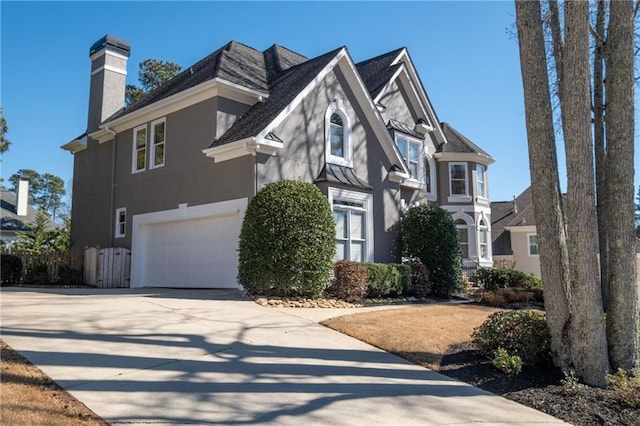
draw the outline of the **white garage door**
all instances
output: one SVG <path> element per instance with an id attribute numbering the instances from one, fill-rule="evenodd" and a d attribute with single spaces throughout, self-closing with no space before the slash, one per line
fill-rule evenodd
<path id="1" fill-rule="evenodd" d="M 235 213 L 195 219 L 149 224 L 141 226 L 142 235 L 140 255 L 142 278 L 140 286 L 163 287 L 201 288 L 238 288 L 236 279 L 238 262 L 237 252 L 241 223 L 239 214 Z"/>

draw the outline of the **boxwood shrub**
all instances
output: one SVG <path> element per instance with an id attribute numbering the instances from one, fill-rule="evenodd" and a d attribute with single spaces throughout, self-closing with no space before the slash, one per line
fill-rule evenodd
<path id="1" fill-rule="evenodd" d="M 402 218 L 401 225 L 402 229 L 403 253 L 405 257 L 419 259 L 428 269 L 430 273 L 432 293 L 441 296 L 449 296 L 462 290 L 463 286 L 461 264 L 461 253 L 455 224 L 449 212 L 435 205 L 420 205 L 409 209 Z"/>
<path id="2" fill-rule="evenodd" d="M 324 292 L 333 264 L 332 260 L 335 249 L 335 225 L 330 207 L 327 200 L 316 186 L 310 183 L 286 180 L 269 184 L 262 188 L 250 202 L 243 221 L 240 237 L 238 280 L 247 292 L 254 295 L 320 297 Z"/>
<path id="3" fill-rule="evenodd" d="M 405 288 L 409 287 L 411 280 L 411 268 L 406 265 L 396 264 L 370 263 L 365 263 L 364 266 L 366 268 L 368 279 L 367 291 L 366 296 L 369 298 L 376 298 L 393 297 L 401 295 Z"/>
<path id="4" fill-rule="evenodd" d="M 411 279 L 410 286 L 403 291 L 405 295 L 424 298 L 431 294 L 431 284 L 429 280 L 429 271 L 423 263 L 412 259 L 405 264 L 411 268 Z"/>
<path id="5" fill-rule="evenodd" d="M 524 288 L 526 289 L 541 288 L 542 286 L 541 280 L 536 276 L 517 270 L 506 268 L 479 268 L 476 277 L 477 283 L 486 290 L 493 290 L 509 288 Z"/>
<path id="6" fill-rule="evenodd" d="M 490 315 L 484 323 L 473 332 L 472 337 L 473 342 L 482 354 L 490 358 L 494 357 L 497 350 L 502 347 L 510 355 L 518 355 L 525 365 L 546 364 L 550 362 L 550 336 L 544 315 L 534 311 L 500 311 Z"/>

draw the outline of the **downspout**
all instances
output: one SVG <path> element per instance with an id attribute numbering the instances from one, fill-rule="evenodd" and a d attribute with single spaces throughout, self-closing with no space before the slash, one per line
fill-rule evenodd
<path id="1" fill-rule="evenodd" d="M 115 223 L 115 215 L 114 211 L 115 197 L 115 181 L 116 159 L 116 132 L 112 130 L 107 125 L 103 128 L 113 136 L 112 157 L 111 177 L 110 200 L 110 216 L 109 235 L 110 247 L 113 247 L 114 243 L 114 231 L 113 227 Z"/>

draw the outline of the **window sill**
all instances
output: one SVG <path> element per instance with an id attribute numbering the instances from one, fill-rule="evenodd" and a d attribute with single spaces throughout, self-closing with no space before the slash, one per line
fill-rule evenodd
<path id="1" fill-rule="evenodd" d="M 449 202 L 464 203 L 468 203 L 472 201 L 472 197 L 467 195 L 450 195 L 447 200 Z"/>
<path id="2" fill-rule="evenodd" d="M 329 163 L 342 166 L 349 167 L 353 167 L 353 162 L 345 159 L 341 157 L 331 156 L 331 155 L 327 158 L 326 162 Z"/>
<path id="3" fill-rule="evenodd" d="M 409 179 L 403 179 L 401 183 L 401 186 L 407 188 L 416 189 L 420 189 L 424 187 L 425 186 L 424 182 L 422 182 L 416 179 L 412 178 L 407 178 Z"/>
<path id="4" fill-rule="evenodd" d="M 476 203 L 481 204 L 489 205 L 490 203 L 489 199 L 484 197 L 479 197 L 481 196 L 477 197 L 476 198 Z"/>

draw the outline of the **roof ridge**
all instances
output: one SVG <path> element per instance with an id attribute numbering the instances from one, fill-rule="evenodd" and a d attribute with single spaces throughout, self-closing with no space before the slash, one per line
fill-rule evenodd
<path id="1" fill-rule="evenodd" d="M 406 46 L 403 46 L 394 50 L 386 52 L 371 58 L 367 59 L 356 64 L 356 66 L 365 65 L 369 63 L 370 62 L 381 59 L 383 57 L 388 56 L 392 54 L 397 54 L 404 49 L 406 49 Z"/>
<path id="2" fill-rule="evenodd" d="M 301 63 L 293 66 L 283 71 L 275 78 L 270 86 L 273 87 L 280 83 L 282 79 L 304 66 L 306 66 L 317 62 L 321 59 L 331 54 L 336 55 L 338 51 L 343 50 L 344 46 L 325 53 Z"/>
<path id="3" fill-rule="evenodd" d="M 310 59 L 308 57 L 297 52 L 285 46 L 281 45 L 277 43 L 274 43 L 273 45 L 266 49 L 261 53 L 263 53 L 275 47 L 278 47 L 288 51 L 299 56 L 308 59 L 306 60 Z"/>

